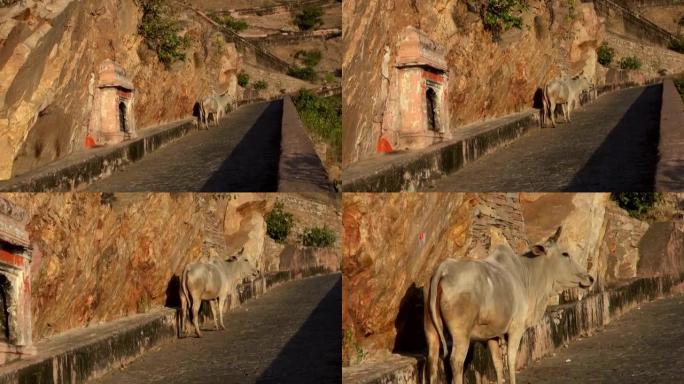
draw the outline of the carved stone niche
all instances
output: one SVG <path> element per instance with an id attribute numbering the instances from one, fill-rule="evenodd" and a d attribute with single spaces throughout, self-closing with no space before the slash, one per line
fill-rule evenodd
<path id="1" fill-rule="evenodd" d="M 0 364 L 19 359 L 24 355 L 33 355 L 37 352 L 32 344 L 31 296 L 30 275 L 31 250 L 29 246 L 29 238 L 26 228 L 28 217 L 27 212 L 4 198 L 0 197 Z"/>
<path id="2" fill-rule="evenodd" d="M 387 119 L 383 124 L 388 132 L 393 138 L 395 149 L 419 149 L 441 142 L 448 137 L 449 114 L 447 101 L 448 73 L 444 47 L 430 39 L 425 33 L 410 25 L 402 31 L 397 46 L 397 55 L 395 67 L 395 79 L 392 84 Z"/>
<path id="3" fill-rule="evenodd" d="M 124 69 L 114 61 L 107 59 L 100 65 L 97 84 L 97 89 L 94 90 L 93 105 L 90 122 L 89 133 L 98 145 L 106 145 L 117 144 L 130 139 L 136 137 L 136 130 L 135 117 L 133 112 L 134 94 L 134 87 L 132 81 L 128 78 Z"/>

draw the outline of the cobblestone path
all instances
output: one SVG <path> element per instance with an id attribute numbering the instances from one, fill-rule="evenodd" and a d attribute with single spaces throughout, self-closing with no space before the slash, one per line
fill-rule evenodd
<path id="1" fill-rule="evenodd" d="M 158 383 L 171 384 L 203 383 L 335 383 L 341 381 L 341 278 L 338 274 L 310 278 L 285 284 L 256 299 L 247 302 L 224 317 L 226 330 L 213 332 L 213 322 L 207 322 L 202 338 L 188 337 L 166 344 L 155 350 L 148 352 L 125 368 L 111 372 L 93 383 L 103 384 L 116 383 Z"/>
<path id="2" fill-rule="evenodd" d="M 568 348 L 557 351 L 556 356 L 546 358 L 534 363 L 517 375 L 518 382 L 525 384 L 530 383 L 603 383 L 607 384 L 650 383 L 682 383 L 684 375 L 684 327 L 682 322 L 684 318 L 684 296 L 680 295 L 643 304 L 638 309 L 634 309 L 608 325 L 604 331 L 588 338 L 571 342 Z"/>
<path id="3" fill-rule="evenodd" d="M 243 106 L 231 113 L 221 122 L 220 126 L 192 133 L 146 156 L 138 162 L 129 165 L 121 171 L 88 186 L 87 190 L 104 192 L 141 191 L 168 191 L 191 192 L 196 191 L 219 192 L 260 191 L 267 192 L 277 190 L 277 176 L 280 151 L 280 140 L 282 109 L 282 100 L 271 102 L 256 103 Z"/>
<path id="4" fill-rule="evenodd" d="M 659 121 L 662 87 L 658 84 L 645 87 L 631 88 L 607 94 L 575 111 L 571 123 L 559 123 L 555 129 L 549 127 L 534 131 L 516 141 L 509 146 L 479 159 L 456 172 L 438 180 L 425 190 L 452 191 L 626 191 L 653 191 L 659 132 Z"/>

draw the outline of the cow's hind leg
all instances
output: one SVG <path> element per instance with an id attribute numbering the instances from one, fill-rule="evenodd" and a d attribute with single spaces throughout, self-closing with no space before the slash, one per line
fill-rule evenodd
<path id="1" fill-rule="evenodd" d="M 504 384 L 503 367 L 503 360 L 500 351 L 499 347 L 499 343 L 497 339 L 489 339 L 487 342 L 492 358 L 496 373 L 497 377 L 497 384 Z"/>
<path id="2" fill-rule="evenodd" d="M 193 299 L 192 306 L 192 322 L 194 326 L 196 333 L 197 337 L 201 337 L 201 334 L 199 326 L 199 313 L 201 305 L 201 300 L 199 299 Z"/>
<path id="3" fill-rule="evenodd" d="M 436 329 L 430 315 L 429 306 L 429 284 L 425 290 L 424 330 L 428 347 L 427 366 L 426 372 L 428 376 L 426 382 L 430 384 L 438 382 L 439 366 L 441 360 L 440 355 L 440 340 Z M 439 305 L 437 307 L 438 316 L 440 314 Z M 443 346 L 446 351 L 447 346 Z"/>
<path id="4" fill-rule="evenodd" d="M 218 307 L 219 307 L 218 303 L 218 299 L 212 299 L 214 300 L 210 300 L 211 309 L 212 311 L 212 315 L 216 331 L 217 330 L 219 330 L 218 317 Z"/>
<path id="5" fill-rule="evenodd" d="M 555 104 L 552 100 L 549 104 L 549 108 L 550 118 L 552 123 L 552 127 L 554 128 L 556 127 L 555 116 L 556 102 Z"/>
<path id="6" fill-rule="evenodd" d="M 444 321 L 452 338 L 451 360 L 452 376 L 452 383 L 457 384 L 463 384 L 463 373 L 464 363 L 470 344 L 470 337 L 477 315 L 479 305 L 471 300 L 470 294 L 466 294 L 448 303 L 442 295 L 442 300 L 439 300 L 442 311 Z"/>
<path id="7" fill-rule="evenodd" d="M 225 326 L 223 320 L 223 316 L 225 305 L 226 298 L 223 298 L 219 297 L 218 302 L 218 313 L 220 328 L 225 330 Z"/>

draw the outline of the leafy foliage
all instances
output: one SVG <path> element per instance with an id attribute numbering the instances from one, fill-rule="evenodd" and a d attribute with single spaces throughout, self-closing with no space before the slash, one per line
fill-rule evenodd
<path id="1" fill-rule="evenodd" d="M 601 65 L 606 66 L 610 65 L 614 57 L 615 53 L 614 49 L 604 42 L 601 46 L 597 49 L 598 61 Z"/>
<path id="2" fill-rule="evenodd" d="M 185 60 L 186 56 L 184 50 L 188 48 L 190 43 L 188 37 L 179 35 L 181 28 L 178 22 L 169 16 L 168 17 L 169 9 L 165 0 L 146 0 L 142 2 L 143 14 L 142 20 L 139 26 L 139 34 L 145 39 L 148 46 L 156 52 L 161 62 L 168 66 L 176 61 Z"/>
<path id="3" fill-rule="evenodd" d="M 221 15 L 214 13 L 209 17 L 222 27 L 232 31 L 238 33 L 249 28 L 249 24 L 243 20 L 236 19 L 229 15 Z"/>
<path id="4" fill-rule="evenodd" d="M 302 67 L 295 65 L 288 70 L 288 75 L 294 77 L 307 81 L 313 82 L 317 80 L 318 76 L 314 68 L 306 66 Z"/>
<path id="5" fill-rule="evenodd" d="M 624 57 L 620 60 L 619 64 L 621 69 L 632 69 L 636 70 L 640 68 L 641 68 L 641 61 L 635 56 L 627 56 L 629 57 Z"/>
<path id="6" fill-rule="evenodd" d="M 8 7 L 17 3 L 20 0 L 0 0 L 0 8 L 3 7 Z"/>
<path id="7" fill-rule="evenodd" d="M 306 228 L 301 236 L 302 245 L 310 247 L 319 247 L 321 248 L 330 247 L 335 244 L 336 238 L 335 232 L 326 226 L 322 227 L 318 227 Z"/>
<path id="8" fill-rule="evenodd" d="M 314 67 L 319 64 L 322 58 L 322 54 L 320 50 L 316 49 L 311 50 L 300 50 L 295 53 L 295 58 L 301 60 L 304 65 L 308 67 Z"/>
<path id="9" fill-rule="evenodd" d="M 284 243 L 289 235 L 293 222 L 293 215 L 285 210 L 283 204 L 280 202 L 276 202 L 273 209 L 271 211 L 266 217 L 267 233 L 272 239 L 279 243 Z"/>
<path id="10" fill-rule="evenodd" d="M 638 217 L 646 213 L 655 206 L 658 202 L 662 200 L 662 193 L 652 192 L 620 192 L 611 194 L 612 199 L 616 201 L 620 207 L 628 211 L 631 216 Z"/>
<path id="11" fill-rule="evenodd" d="M 250 77 L 249 74 L 248 74 L 243 71 L 242 71 L 237 75 L 238 85 L 244 88 L 245 87 L 249 84 Z"/>
<path id="12" fill-rule="evenodd" d="M 526 0 L 488 0 L 482 10 L 482 19 L 486 29 L 491 31 L 496 39 L 500 34 L 514 27 L 517 28 L 522 28 L 522 20 L 519 14 L 529 8 Z"/>
<path id="13" fill-rule="evenodd" d="M 679 53 L 684 53 L 684 35 L 680 35 L 675 38 L 671 39 L 669 43 L 668 48 L 675 51 Z"/>
<path id="14" fill-rule="evenodd" d="M 258 80 L 253 84 L 253 88 L 258 91 L 267 89 L 268 85 L 268 84 L 266 81 L 262 80 Z"/>
<path id="15" fill-rule="evenodd" d="M 300 12 L 295 15 L 293 22 L 302 30 L 310 30 L 323 23 L 322 18 L 323 12 L 321 8 L 316 6 L 309 6 L 303 8 Z"/>
<path id="16" fill-rule="evenodd" d="M 308 90 L 301 90 L 293 100 L 303 123 L 311 132 L 329 145 L 331 149 L 330 153 L 333 160 L 339 160 L 341 156 L 342 126 L 341 97 L 337 96 L 325 97 L 320 97 Z"/>

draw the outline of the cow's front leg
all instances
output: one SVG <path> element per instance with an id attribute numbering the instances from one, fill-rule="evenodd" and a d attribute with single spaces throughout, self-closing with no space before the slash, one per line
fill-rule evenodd
<path id="1" fill-rule="evenodd" d="M 550 116 L 552 124 L 553 129 L 554 128 L 556 127 L 555 116 L 556 105 L 554 102 L 550 102 L 549 109 Z"/>
<path id="2" fill-rule="evenodd" d="M 504 384 L 503 364 L 503 360 L 500 352 L 499 343 L 497 339 L 491 339 L 487 341 L 487 342 L 492 358 L 496 373 L 497 377 L 497 384 Z"/>

